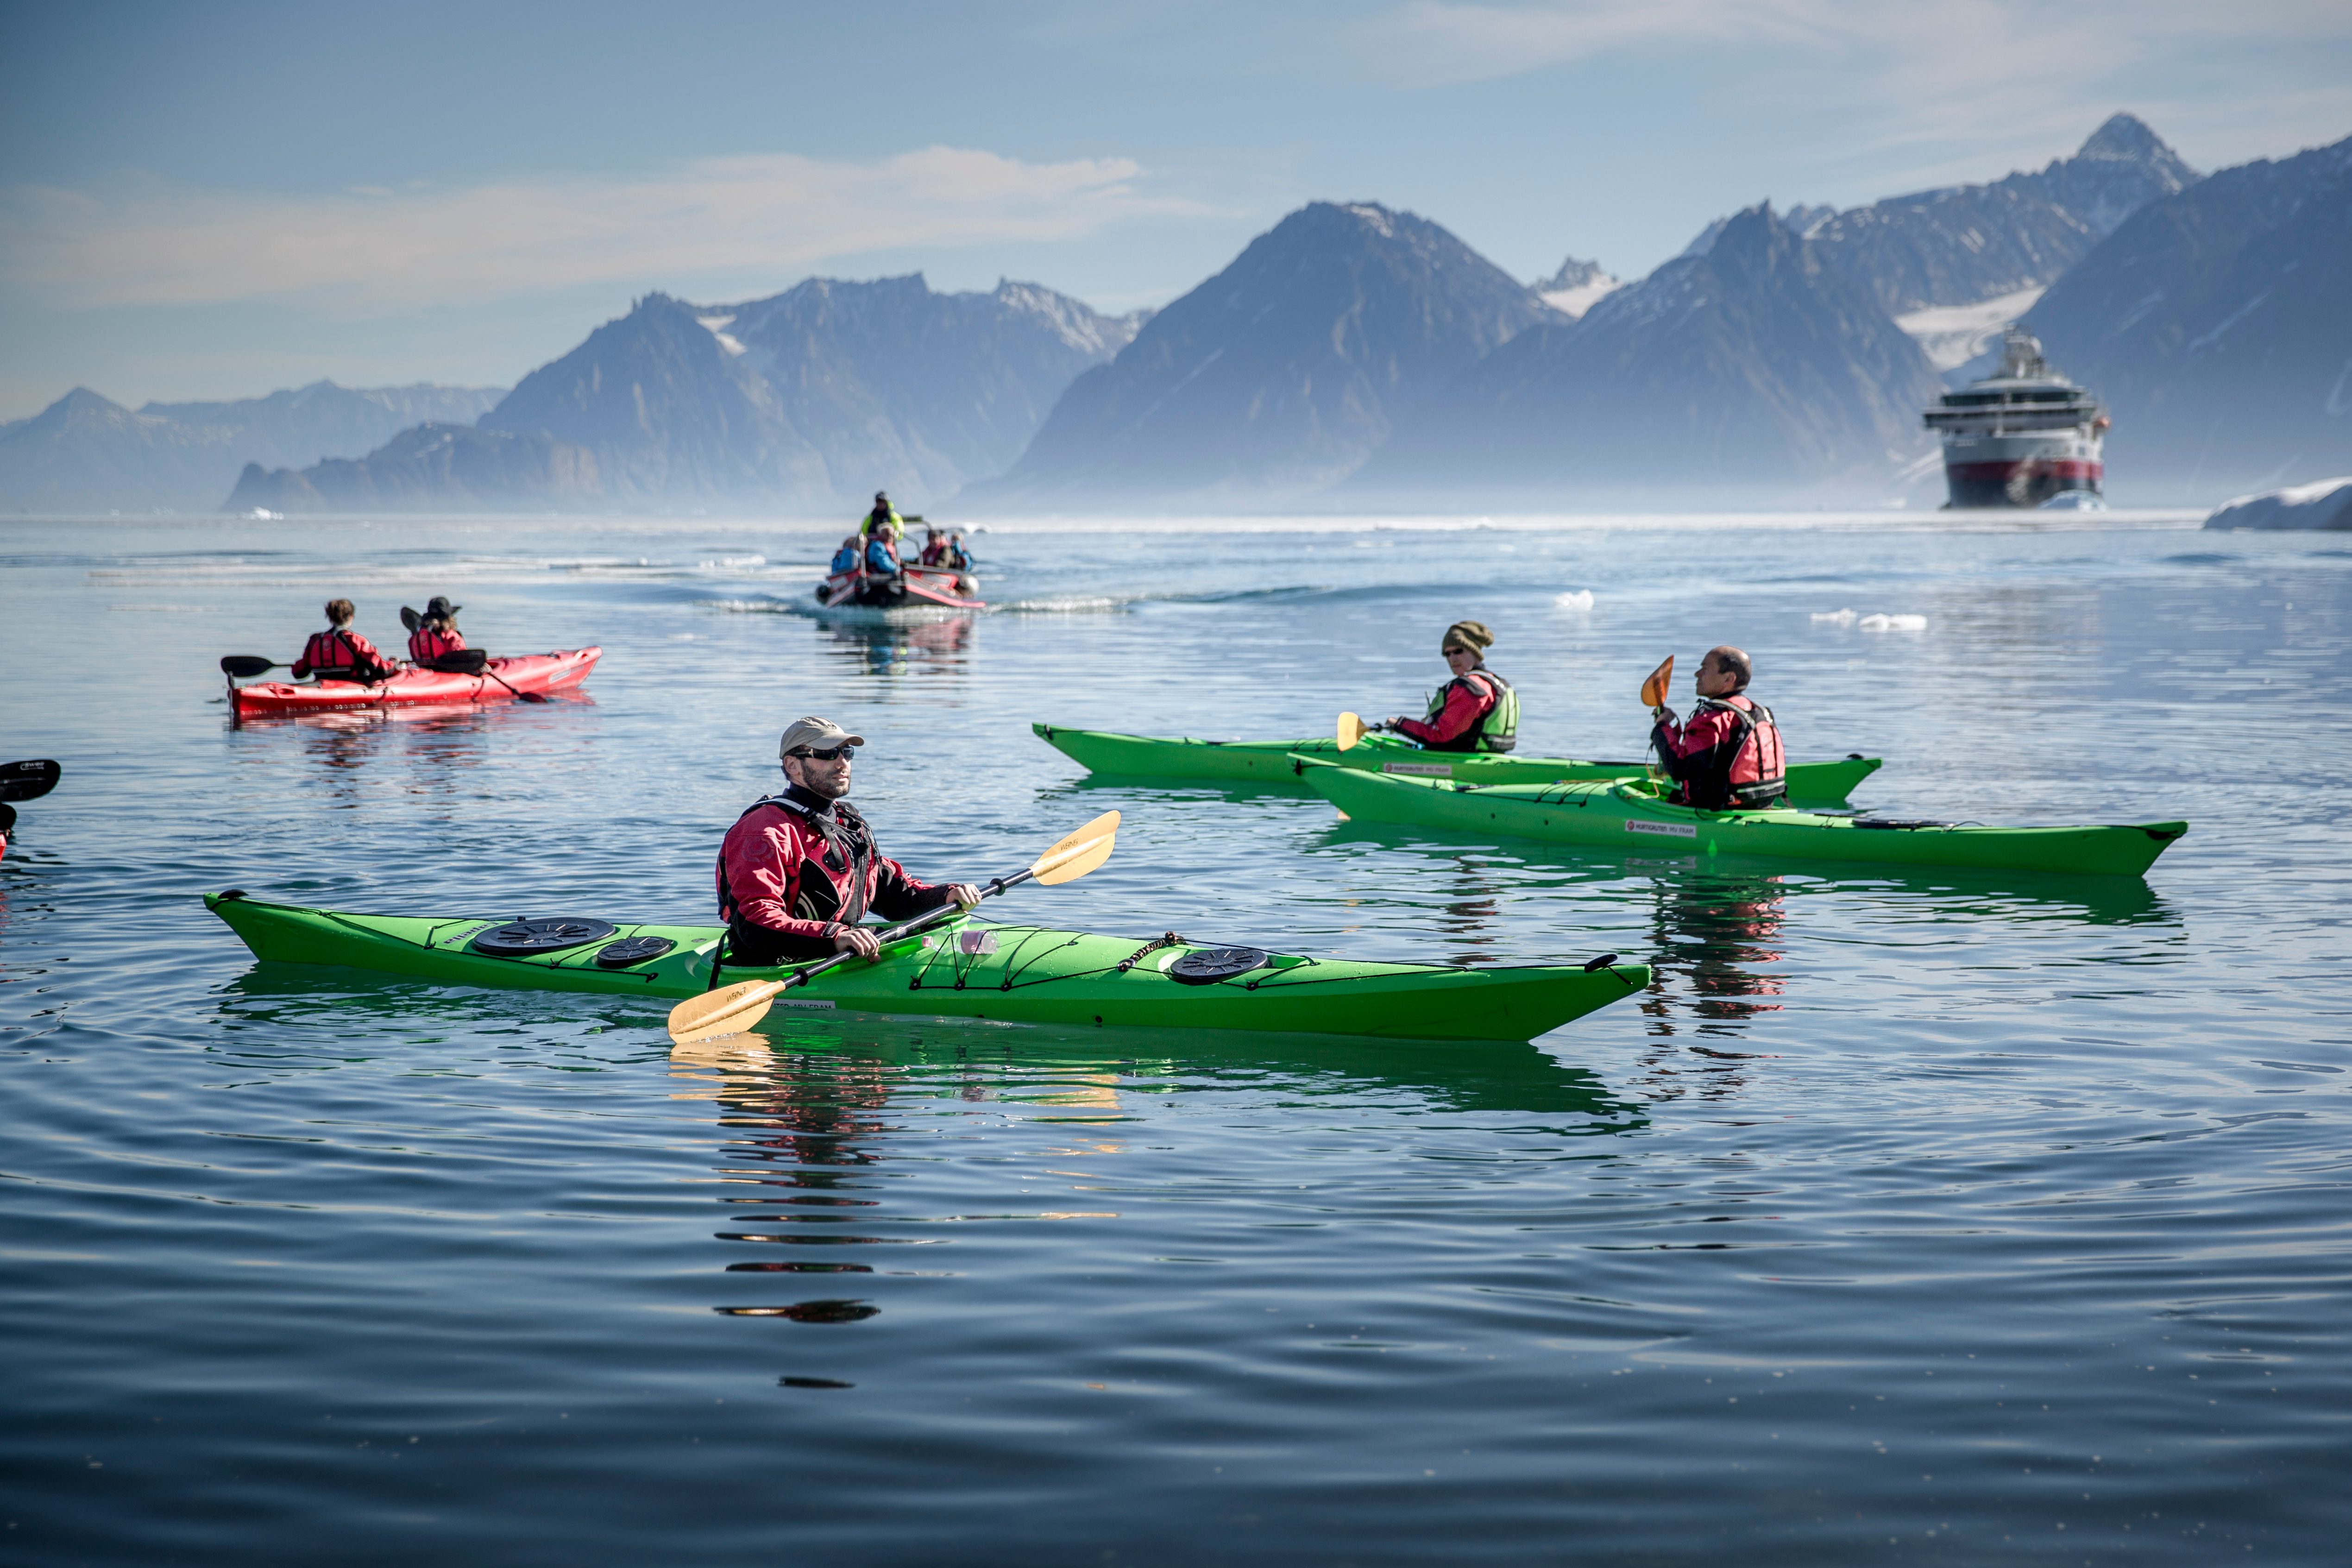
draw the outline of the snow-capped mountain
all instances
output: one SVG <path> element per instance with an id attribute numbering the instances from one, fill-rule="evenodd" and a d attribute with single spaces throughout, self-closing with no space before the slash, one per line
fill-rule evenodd
<path id="1" fill-rule="evenodd" d="M 1553 275 L 1532 285 L 1539 297 L 1549 306 L 1572 319 L 1580 317 L 1603 297 L 1623 286 L 1622 280 L 1603 271 L 1597 261 L 1580 260 L 1570 255 Z"/>
<path id="2" fill-rule="evenodd" d="M 1121 499 L 1250 500 L 1323 487 L 1350 472 L 1386 438 L 1395 419 L 1498 343 L 1554 315 L 1534 294 L 1435 223 L 1371 203 L 1316 203 L 1294 212 L 1255 240 L 1226 268 L 1160 312 L 1112 362 L 1086 373 L 1064 395 L 1027 450 L 1003 479 L 966 490 L 967 502 L 992 506 L 1118 503 Z"/>
<path id="3" fill-rule="evenodd" d="M 2221 171 L 2133 215 L 2045 294 L 2028 318 L 2053 362 L 2103 396 L 2115 424 L 2105 449 L 2111 494 L 2200 500 L 2352 472 L 2352 137 L 2326 147 Z"/>

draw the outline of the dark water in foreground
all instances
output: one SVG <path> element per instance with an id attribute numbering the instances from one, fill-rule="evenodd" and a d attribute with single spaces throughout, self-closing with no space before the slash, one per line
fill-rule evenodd
<path id="1" fill-rule="evenodd" d="M 831 536 L 727 522 L 424 524 L 319 536 L 290 525 L 0 525 L 0 757 L 56 755 L 68 769 L 0 867 L 0 1558 L 27 1563 L 785 1561 L 1038 1563 L 2344 1561 L 2352 1436 L 2346 1000 L 2352 552 L 2324 536 L 2210 536 L 2169 526 L 1944 531 L 1894 519 L 1847 525 L 998 531 L 981 541 L 997 615 L 916 631 L 834 630 L 791 614 Z M 652 1006 L 259 970 L 194 895 L 226 885 L 346 908 L 704 918 L 716 835 L 770 781 L 777 727 L 813 710 L 865 731 L 856 796 L 918 874 L 993 875 L 1105 807 L 1127 814 L 1118 858 L 1083 884 L 1023 892 L 1010 917 L 1365 956 L 1528 963 L 1616 951 L 1659 964 L 1657 988 L 1527 1047 L 1452 1049 L 828 1019 L 674 1057 Z M 1028 721 L 1230 736 L 1320 732 L 1339 708 L 1417 708 L 1447 620 L 1493 625 L 1536 751 L 1626 755 L 1643 724 L 1633 688 L 1662 654 L 1743 642 L 1800 757 L 1865 750 L 1890 760 L 1855 801 L 1895 814 L 1999 821 L 2191 819 L 2144 884 L 1606 858 L 1365 829 L 1309 798 L 1083 784 Z M 331 593 L 349 593 L 378 641 L 436 591 L 497 651 L 603 643 L 588 701 L 398 722 L 227 725 L 211 665 L 229 650 L 290 656 Z M 1817 616 L 1924 615 L 1913 632 Z"/>

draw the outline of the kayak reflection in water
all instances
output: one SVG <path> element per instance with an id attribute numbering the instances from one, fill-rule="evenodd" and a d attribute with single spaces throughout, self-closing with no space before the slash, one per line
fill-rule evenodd
<path id="1" fill-rule="evenodd" d="M 752 804 L 728 832 L 719 858 L 717 882 L 720 914 L 728 921 L 727 962 L 738 965 L 766 966 L 845 951 L 870 959 L 879 951 L 876 935 L 862 923 L 869 911 L 897 921 L 952 903 L 968 910 L 980 901 L 980 889 L 969 882 L 935 886 L 910 878 L 896 861 L 880 857 L 866 821 L 847 803 L 855 749 L 866 742 L 825 719 L 806 716 L 794 721 L 781 736 L 779 753 L 788 789 Z"/>
<path id="2" fill-rule="evenodd" d="M 1785 761 L 1781 738 L 1770 710 L 1744 695 L 1753 673 L 1749 657 L 1737 647 L 1718 645 L 1704 658 L 1693 679 L 1698 700 L 1687 721 L 1678 721 L 1663 704 L 1654 709 L 1653 747 L 1676 785 L 1670 801 L 1706 810 L 1760 809 L 1786 803 Z"/>
<path id="3" fill-rule="evenodd" d="M 1484 650 L 1496 639 L 1482 623 L 1465 619 L 1448 627 L 1441 641 L 1441 650 L 1453 678 L 1431 697 L 1426 716 L 1422 721 L 1398 716 L 1379 726 L 1418 742 L 1424 750 L 1451 752 L 1507 752 L 1514 749 L 1518 711 L 1517 696 L 1508 680 L 1484 667 Z"/>

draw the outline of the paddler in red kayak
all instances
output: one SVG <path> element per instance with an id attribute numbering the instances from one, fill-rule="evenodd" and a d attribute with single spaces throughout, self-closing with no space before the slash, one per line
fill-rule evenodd
<path id="1" fill-rule="evenodd" d="M 854 752 L 865 740 L 822 718 L 803 717 L 784 731 L 778 749 L 788 788 L 749 807 L 726 835 L 716 871 L 720 912 L 727 921 L 726 963 L 762 967 L 846 951 L 870 959 L 879 951 L 877 937 L 861 923 L 868 912 L 900 921 L 951 902 L 968 910 L 982 898 L 974 884 L 930 885 L 910 878 L 898 863 L 880 856 L 863 816 L 847 804 Z"/>
<path id="2" fill-rule="evenodd" d="M 1698 700 L 1688 720 L 1678 721 L 1664 705 L 1654 708 L 1652 744 L 1677 787 L 1670 797 L 1674 802 L 1706 810 L 1758 809 L 1785 802 L 1785 762 L 1781 738 L 1770 710 L 1744 694 L 1753 674 L 1749 657 L 1735 647 L 1719 646 L 1706 655 L 1694 679 Z"/>
<path id="3" fill-rule="evenodd" d="M 1432 697 L 1424 720 L 1394 717 L 1380 726 L 1418 742 L 1424 750 L 1451 752 L 1507 752 L 1516 747 L 1517 697 L 1507 679 L 1484 667 L 1484 651 L 1496 638 L 1481 622 L 1465 620 L 1449 626 L 1441 640 L 1441 650 L 1453 678 Z"/>
<path id="4" fill-rule="evenodd" d="M 296 679 L 312 677 L 323 680 L 341 680 L 369 684 L 379 682 L 396 671 L 368 639 L 350 628 L 356 613 L 352 601 L 337 597 L 323 607 L 330 628 L 311 635 L 300 658 L 290 668 Z"/>
<path id="5" fill-rule="evenodd" d="M 414 664 L 429 667 L 443 655 L 466 650 L 467 645 L 455 622 L 455 616 L 461 607 L 453 605 L 446 595 L 436 595 L 430 599 L 425 611 L 411 633 L 408 645 L 408 657 Z"/>

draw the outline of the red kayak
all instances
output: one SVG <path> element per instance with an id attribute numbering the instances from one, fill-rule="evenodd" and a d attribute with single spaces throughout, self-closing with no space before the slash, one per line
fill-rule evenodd
<path id="1" fill-rule="evenodd" d="M 268 681 L 230 688 L 233 709 L 237 717 L 291 714 L 418 704 L 467 704 L 510 700 L 519 693 L 549 693 L 576 687 L 585 679 L 603 650 L 597 647 L 488 660 L 484 674 L 469 675 L 409 668 L 375 685 L 333 680 L 309 682 Z"/>

